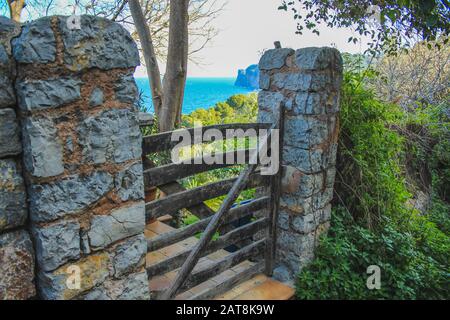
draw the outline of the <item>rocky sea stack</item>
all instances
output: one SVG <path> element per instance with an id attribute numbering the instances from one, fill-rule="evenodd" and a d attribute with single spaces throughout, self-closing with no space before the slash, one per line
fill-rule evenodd
<path id="1" fill-rule="evenodd" d="M 246 69 L 241 69 L 238 71 L 238 75 L 236 80 L 235 85 L 236 86 L 254 89 L 258 89 L 259 87 L 259 71 L 258 66 L 259 65 L 255 64 L 250 66 Z"/>

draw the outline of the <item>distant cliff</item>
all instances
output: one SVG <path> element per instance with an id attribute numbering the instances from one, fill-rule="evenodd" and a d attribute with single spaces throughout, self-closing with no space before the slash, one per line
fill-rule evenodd
<path id="1" fill-rule="evenodd" d="M 257 64 L 249 66 L 246 70 L 242 69 L 238 71 L 238 75 L 235 84 L 235 86 L 244 87 L 254 89 L 258 89 L 259 87 L 259 69 Z"/>

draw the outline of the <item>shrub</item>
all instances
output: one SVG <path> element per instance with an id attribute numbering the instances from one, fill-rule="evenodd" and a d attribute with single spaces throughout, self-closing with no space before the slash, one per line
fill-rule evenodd
<path id="1" fill-rule="evenodd" d="M 432 253 L 428 252 L 422 248 L 415 237 L 417 233 L 401 230 L 395 222 L 385 217 L 381 228 L 375 232 L 363 227 L 356 223 L 350 213 L 341 206 L 333 210 L 331 229 L 328 236 L 323 238 L 317 251 L 315 260 L 299 274 L 296 291 L 298 299 L 425 299 L 436 298 L 445 299 L 449 297 L 447 289 L 448 273 L 446 264 L 441 263 L 432 257 Z M 370 290 L 366 287 L 367 267 L 371 265 L 378 265 L 381 270 L 381 290 Z"/>
<path id="2" fill-rule="evenodd" d="M 448 219 L 449 207 L 438 195 L 447 194 L 448 182 L 448 158 L 450 150 L 443 140 L 434 145 L 431 159 L 427 158 L 433 171 L 434 200 L 428 213 L 423 215 L 408 205 L 407 200 L 411 198 L 406 181 L 406 158 L 411 157 L 417 159 L 419 153 L 424 153 L 420 146 L 415 145 L 415 153 L 411 154 L 407 135 L 402 134 L 407 124 L 423 122 L 432 130 L 438 130 L 431 120 L 432 114 L 417 114 L 413 120 L 398 107 L 378 101 L 372 92 L 363 87 L 361 75 L 356 72 L 346 71 L 341 104 L 341 135 L 339 146 L 335 196 L 331 227 L 328 236 L 322 237 L 313 262 L 299 273 L 297 284 L 297 297 L 301 299 L 446 299 L 450 297 L 448 286 L 450 251 L 450 239 L 448 235 Z M 378 265 L 381 269 L 381 290 L 369 290 L 366 286 L 366 268 L 371 265 Z"/>

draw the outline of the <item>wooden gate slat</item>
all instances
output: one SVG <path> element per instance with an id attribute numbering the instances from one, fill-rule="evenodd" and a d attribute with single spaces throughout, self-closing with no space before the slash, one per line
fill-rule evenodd
<path id="1" fill-rule="evenodd" d="M 237 164 L 227 164 L 225 163 L 228 156 L 232 155 L 235 159 L 242 154 L 244 155 L 245 165 L 249 159 L 249 153 L 255 152 L 255 149 L 248 149 L 246 150 L 238 150 L 230 152 L 217 154 L 218 158 L 225 160 L 220 163 L 216 163 L 208 164 L 204 163 L 205 158 L 191 159 L 192 163 L 173 163 L 149 169 L 144 171 L 144 184 L 147 186 L 152 186 L 157 187 L 183 178 L 207 171 L 228 167 L 236 165 Z M 200 160 L 200 163 L 196 162 Z"/>
<path id="2" fill-rule="evenodd" d="M 179 141 L 172 141 L 172 136 L 175 131 L 171 131 L 143 137 L 143 142 L 142 146 L 144 155 L 163 151 L 172 149 L 179 144 Z M 253 129 L 257 130 L 262 129 L 267 129 L 271 127 L 271 124 L 265 123 L 234 123 L 232 124 L 222 124 L 202 127 L 200 128 L 194 128 L 184 129 L 190 136 L 192 142 L 194 139 L 194 130 L 201 130 L 202 134 L 207 130 L 212 129 L 216 129 L 220 131 L 225 139 L 226 130 L 234 129 L 232 130 L 240 129 L 244 130 Z"/>
<path id="3" fill-rule="evenodd" d="M 176 213 L 177 210 L 195 205 L 206 200 L 212 199 L 227 194 L 233 185 L 237 178 L 233 178 L 209 184 L 199 187 L 187 190 L 179 193 L 173 194 L 161 199 L 156 200 L 146 204 L 146 221 L 148 222 L 164 215 Z M 246 183 L 244 189 L 250 189 L 262 185 L 268 181 L 268 176 L 262 176 L 258 174 L 253 174 Z"/>
<path id="4" fill-rule="evenodd" d="M 263 218 L 238 228 L 220 237 L 216 240 L 210 243 L 206 249 L 202 253 L 200 257 L 204 257 L 214 252 L 236 243 L 242 240 L 251 238 L 255 233 L 267 227 L 269 222 L 267 218 Z M 191 250 L 187 250 L 158 263 L 150 266 L 146 268 L 148 276 L 152 277 L 156 275 L 163 274 L 179 268 L 190 254 Z"/>
<path id="5" fill-rule="evenodd" d="M 210 217 L 199 221 L 191 225 L 168 232 L 157 237 L 153 238 L 147 240 L 147 247 L 149 252 L 158 250 L 159 249 L 173 244 L 196 234 L 204 230 L 213 217 Z M 256 211 L 260 210 L 269 204 L 269 197 L 262 197 L 255 200 L 248 204 L 231 209 L 225 218 L 223 223 L 226 224 L 249 215 Z"/>
<path id="6" fill-rule="evenodd" d="M 220 226 L 223 218 L 230 209 L 242 190 L 244 190 L 248 184 L 257 167 L 255 164 L 249 164 L 246 169 L 242 171 L 236 180 L 233 184 L 221 206 L 217 213 L 214 215 L 202 236 L 200 240 L 193 249 L 180 270 L 171 287 L 162 294 L 162 298 L 167 299 L 171 299 L 175 296 L 179 289 L 183 287 L 188 279 L 191 272 L 197 263 L 200 255 L 207 246 Z M 268 135 L 261 145 L 258 146 L 258 151 L 267 147 L 267 139 L 271 138 L 272 131 L 269 131 Z M 253 163 L 254 157 L 257 157 L 258 153 L 254 153 L 249 163 Z M 271 128 L 275 128 L 278 123 L 274 123 Z"/>

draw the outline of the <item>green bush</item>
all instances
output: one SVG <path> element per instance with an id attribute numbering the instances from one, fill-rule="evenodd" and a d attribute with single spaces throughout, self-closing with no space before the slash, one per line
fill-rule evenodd
<path id="1" fill-rule="evenodd" d="M 256 122 L 257 112 L 258 112 L 257 95 L 255 92 L 247 95 L 240 94 L 232 96 L 225 102 L 218 102 L 213 108 L 205 109 L 197 109 L 188 115 L 184 115 L 182 119 L 182 123 L 184 127 L 192 127 L 195 121 L 201 122 L 203 126 L 216 124 L 237 123 L 243 123 Z"/>
<path id="2" fill-rule="evenodd" d="M 298 299 L 450 299 L 448 284 L 450 252 L 449 223 L 449 207 L 442 196 L 448 194 L 448 159 L 450 152 L 448 141 L 440 140 L 434 145 L 432 153 L 424 151 L 421 145 L 413 144 L 414 153 L 410 147 L 409 136 L 403 134 L 411 123 L 426 125 L 435 137 L 444 137 L 441 115 L 438 127 L 431 107 L 426 114 L 419 112 L 413 116 L 406 114 L 395 105 L 382 103 L 376 99 L 373 93 L 364 87 L 361 74 L 348 70 L 345 75 L 341 104 L 341 133 L 338 155 L 334 207 L 329 235 L 322 237 L 313 262 L 299 273 L 296 291 Z M 411 197 L 406 179 L 407 173 L 406 163 L 408 158 L 418 159 L 420 154 L 429 156 L 424 160 L 430 163 L 433 180 L 432 187 L 435 195 L 429 213 L 422 215 L 407 203 Z M 381 290 L 369 290 L 366 285 L 367 269 L 371 265 L 378 265 L 381 269 Z M 367 72 L 364 76 L 375 76 Z"/>
<path id="3" fill-rule="evenodd" d="M 322 239 L 317 251 L 315 260 L 299 274 L 296 293 L 299 299 L 428 299 L 433 298 L 444 299 L 449 298 L 447 288 L 449 275 L 446 264 L 441 263 L 433 258 L 429 252 L 419 244 L 415 233 L 402 230 L 390 218 L 385 218 L 378 231 L 371 231 L 355 222 L 351 214 L 342 207 L 338 207 L 333 213 L 329 236 Z M 369 265 L 378 265 L 381 270 L 381 290 L 369 290 L 366 285 L 367 269 Z"/>
<path id="4" fill-rule="evenodd" d="M 361 83 L 363 75 L 349 71 L 345 73 L 341 99 L 341 128 L 337 166 L 336 190 L 337 196 L 352 214 L 358 223 L 364 224 L 369 228 L 375 228 L 382 215 L 394 216 L 398 213 L 404 211 L 404 202 L 411 196 L 405 186 L 401 159 L 403 155 L 403 138 L 395 131 L 390 129 L 402 116 L 401 110 L 395 105 L 381 103 L 377 100 L 372 92 L 365 89 Z"/>

